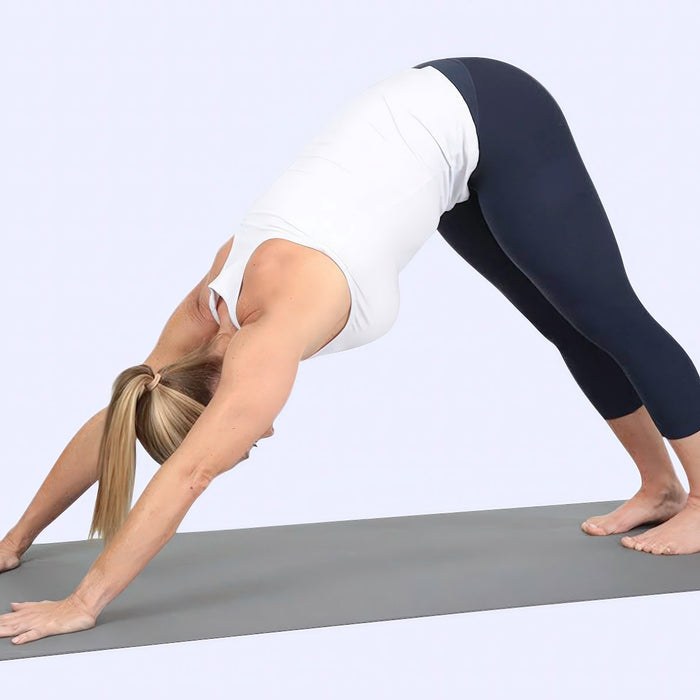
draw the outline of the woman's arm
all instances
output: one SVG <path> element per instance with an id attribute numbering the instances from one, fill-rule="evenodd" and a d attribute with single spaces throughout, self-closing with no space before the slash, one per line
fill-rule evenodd
<path id="1" fill-rule="evenodd" d="M 105 408 L 88 420 L 67 445 L 61 454 L 17 524 L 7 534 L 3 540 L 13 543 L 19 557 L 30 547 L 36 536 L 94 484 L 97 479 L 97 467 L 99 448 L 104 428 L 107 409 Z"/>
<path id="2" fill-rule="evenodd" d="M 37 535 L 71 505 L 98 480 L 97 467 L 100 443 L 104 431 L 107 408 L 104 408 L 86 422 L 64 449 L 35 496 L 18 522 L 5 536 L 3 541 L 12 545 L 20 557 L 30 547 Z M 203 293 L 210 275 L 208 274 L 189 292 L 168 319 L 155 347 L 144 362 L 156 370 L 175 361 L 215 333 L 217 324 L 202 308 Z"/>
<path id="3" fill-rule="evenodd" d="M 290 316 L 275 315 L 263 315 L 243 326 L 234 336 L 225 352 L 220 383 L 214 396 L 179 447 L 161 466 L 147 486 L 112 541 L 95 561 L 71 596 L 96 618 L 107 604 L 123 591 L 170 539 L 193 503 L 217 475 L 226 471 L 245 458 L 252 444 L 272 423 L 289 397 L 308 338 Z"/>

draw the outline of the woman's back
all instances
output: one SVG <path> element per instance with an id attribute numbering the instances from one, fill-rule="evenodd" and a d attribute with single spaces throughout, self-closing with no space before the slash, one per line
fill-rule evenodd
<path id="1" fill-rule="evenodd" d="M 467 181 L 479 158 L 476 130 L 468 108 L 456 87 L 437 70 L 429 66 L 422 68 L 408 68 L 378 82 L 347 103 L 252 206 L 237 229 L 231 252 L 220 274 L 210 283 L 210 288 L 225 298 L 230 309 L 235 308 L 246 263 L 257 246 L 269 238 L 282 238 L 319 250 L 330 256 L 342 270 L 350 286 L 352 305 L 349 320 L 343 331 L 315 355 L 337 352 L 371 342 L 388 331 L 395 321 L 399 307 L 398 273 L 435 231 L 441 214 L 469 196 Z"/>

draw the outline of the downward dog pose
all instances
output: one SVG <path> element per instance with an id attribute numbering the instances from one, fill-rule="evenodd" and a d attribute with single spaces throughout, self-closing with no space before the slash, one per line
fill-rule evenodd
<path id="1" fill-rule="evenodd" d="M 13 611 L 0 616 L 0 637 L 13 636 L 16 643 L 92 627 L 102 609 L 124 589 L 171 538 L 191 505 L 215 478 L 247 457 L 256 440 L 273 434 L 272 424 L 290 396 L 300 360 L 366 345 L 389 331 L 399 310 L 399 273 L 436 229 L 462 258 L 497 287 L 559 352 L 581 390 L 622 443 L 640 470 L 642 486 L 632 499 L 612 513 L 592 517 L 580 526 L 589 535 L 624 533 L 643 523 L 663 523 L 635 537 L 622 537 L 623 546 L 655 554 L 687 554 L 700 552 L 700 376 L 686 352 L 648 312 L 631 287 L 611 226 L 558 104 L 537 79 L 508 63 L 480 56 L 436 59 L 400 71 L 366 89 L 337 114 L 251 208 L 232 237 L 220 248 L 211 268 L 171 316 L 150 356 L 117 376 L 109 405 L 90 419 L 66 447 L 23 516 L 0 543 L 0 570 L 13 569 L 39 532 L 99 479 L 91 533 L 103 536 L 105 548 L 72 594 L 62 601 L 12 603 Z M 131 511 L 136 439 L 161 466 Z M 685 492 L 674 471 L 663 438 L 670 442 L 688 477 L 690 493 Z"/>

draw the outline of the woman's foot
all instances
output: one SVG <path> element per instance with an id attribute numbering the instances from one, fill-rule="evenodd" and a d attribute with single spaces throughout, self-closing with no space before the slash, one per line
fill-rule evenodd
<path id="1" fill-rule="evenodd" d="M 654 487 L 650 486 L 642 487 L 630 500 L 610 513 L 599 516 L 594 516 L 582 523 L 581 528 L 587 535 L 606 535 L 627 532 L 643 524 L 652 523 L 662 523 L 670 519 L 680 512 L 686 504 L 688 496 L 680 482 L 676 482 L 669 485 Z"/>
<path id="2" fill-rule="evenodd" d="M 685 507 L 676 515 L 666 522 L 661 524 L 634 537 L 626 536 L 621 539 L 621 544 L 626 547 L 632 549 L 658 555 L 693 554 L 700 552 L 700 499 L 692 494 L 688 497 Z"/>

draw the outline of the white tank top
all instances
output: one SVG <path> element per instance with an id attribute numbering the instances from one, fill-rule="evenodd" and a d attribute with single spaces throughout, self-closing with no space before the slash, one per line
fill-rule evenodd
<path id="1" fill-rule="evenodd" d="M 342 351 L 367 344 L 385 334 L 395 322 L 399 308 L 398 274 L 436 230 L 441 214 L 469 197 L 468 180 L 479 159 L 477 133 L 469 108 L 457 88 L 437 69 L 429 66 L 402 70 L 370 86 L 338 112 L 284 172 L 251 206 L 238 228 L 228 257 L 219 275 L 210 284 L 210 310 L 220 324 L 216 308 L 217 294 L 225 299 L 235 327 L 241 328 L 235 312 L 245 267 L 254 250 L 265 240 L 280 237 L 322 252 L 334 260 L 348 281 L 351 299 L 349 321 L 340 333 L 311 357 Z"/>

